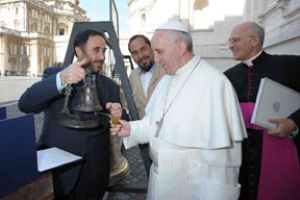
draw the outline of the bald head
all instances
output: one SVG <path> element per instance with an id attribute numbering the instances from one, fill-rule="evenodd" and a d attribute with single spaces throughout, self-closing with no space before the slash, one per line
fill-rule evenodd
<path id="1" fill-rule="evenodd" d="M 243 61 L 249 59 L 254 56 L 262 50 L 263 43 L 264 39 L 264 29 L 260 26 L 257 24 L 253 22 L 246 22 L 236 26 L 232 31 L 229 40 L 229 47 L 233 54 L 234 59 Z"/>
<path id="2" fill-rule="evenodd" d="M 262 48 L 264 42 L 265 32 L 263 28 L 261 26 L 254 22 L 245 22 L 243 23 L 238 25 L 233 29 L 240 29 L 245 31 L 250 35 L 258 36 L 259 37 L 259 41 Z"/>

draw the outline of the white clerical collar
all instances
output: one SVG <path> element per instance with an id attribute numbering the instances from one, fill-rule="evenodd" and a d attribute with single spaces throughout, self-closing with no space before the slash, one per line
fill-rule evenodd
<path id="1" fill-rule="evenodd" d="M 188 71 L 189 71 L 194 68 L 196 64 L 201 58 L 199 55 L 194 55 L 194 56 L 189 62 L 179 69 L 178 69 L 174 75 L 181 75 Z"/>
<path id="2" fill-rule="evenodd" d="M 245 64 L 249 67 L 254 65 L 253 64 L 252 61 L 256 59 L 262 52 L 262 49 L 261 51 L 256 54 L 256 55 L 249 59 L 241 62 Z"/>

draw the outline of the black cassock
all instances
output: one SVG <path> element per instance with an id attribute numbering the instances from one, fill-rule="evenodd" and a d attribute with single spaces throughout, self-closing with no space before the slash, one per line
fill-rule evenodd
<path id="1" fill-rule="evenodd" d="M 299 159 L 300 141 L 299 133 L 292 139 L 280 139 L 269 136 L 265 130 L 255 128 L 247 126 L 246 118 L 243 109 L 244 106 L 249 107 L 249 105 L 253 106 L 256 100 L 258 90 L 261 78 L 266 77 L 293 89 L 300 92 L 300 56 L 282 55 L 270 55 L 263 51 L 253 62 L 253 66 L 248 66 L 245 64 L 241 63 L 226 71 L 225 74 L 229 79 L 235 88 L 243 112 L 248 134 L 248 139 L 244 140 L 243 145 L 243 158 L 239 181 L 242 186 L 240 199 L 300 199 L 300 193 L 298 187 L 300 183 Z M 289 117 L 294 121 L 300 129 L 300 109 Z M 278 152 L 283 155 L 278 156 L 273 162 L 267 159 L 271 157 L 267 152 Z M 290 162 L 292 168 L 283 169 L 284 164 L 279 163 L 283 161 Z M 275 181 L 278 175 L 278 179 L 286 182 L 276 183 L 281 185 L 275 185 L 271 179 L 275 177 Z M 273 171 L 279 172 L 274 174 L 269 174 Z"/>

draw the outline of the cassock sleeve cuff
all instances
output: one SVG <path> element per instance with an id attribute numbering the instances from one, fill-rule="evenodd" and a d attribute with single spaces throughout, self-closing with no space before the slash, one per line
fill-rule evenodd
<path id="1" fill-rule="evenodd" d="M 291 134 L 292 138 L 293 138 L 298 134 L 299 130 L 298 126 L 296 126 L 296 130 L 294 130 Z"/>
<path id="2" fill-rule="evenodd" d="M 149 135 L 150 135 L 149 131 L 150 127 L 145 123 L 144 124 L 144 120 L 142 120 L 138 121 L 130 122 L 131 127 L 131 131 L 130 136 L 124 138 L 123 141 L 124 145 L 126 149 L 130 148 L 139 144 L 144 144 L 149 143 Z"/>

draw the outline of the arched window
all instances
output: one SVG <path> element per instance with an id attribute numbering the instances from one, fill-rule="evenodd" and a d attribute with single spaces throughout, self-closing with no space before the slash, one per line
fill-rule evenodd
<path id="1" fill-rule="evenodd" d="M 17 59 L 14 57 L 13 57 L 9 59 L 9 64 L 8 71 L 10 75 L 15 75 L 17 72 Z"/>
<path id="2" fill-rule="evenodd" d="M 22 61 L 21 70 L 20 74 L 22 75 L 26 75 L 24 76 L 28 75 L 29 71 L 29 63 L 28 59 L 23 59 Z"/>

